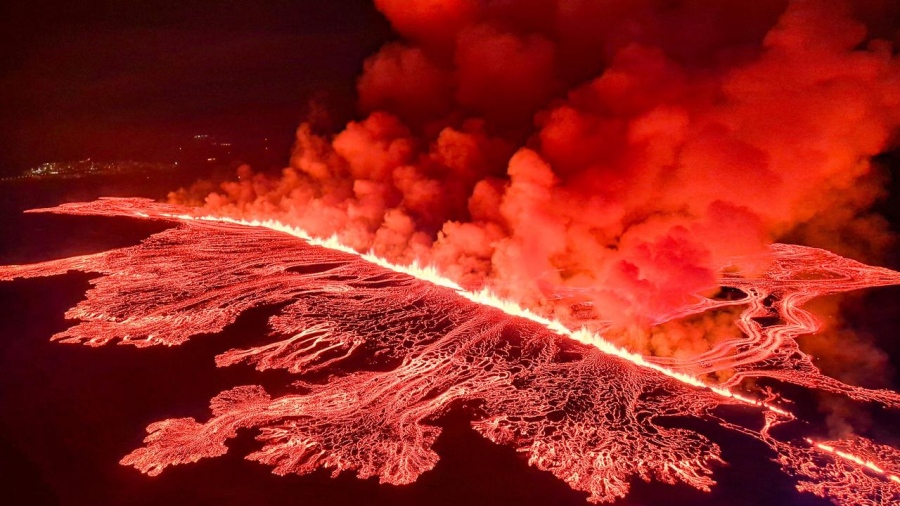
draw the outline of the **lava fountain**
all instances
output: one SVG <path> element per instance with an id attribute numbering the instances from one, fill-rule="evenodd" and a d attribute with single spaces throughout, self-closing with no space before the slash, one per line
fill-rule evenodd
<path id="1" fill-rule="evenodd" d="M 743 307 L 739 323 L 746 335 L 690 360 L 643 356 L 621 349 L 588 330 L 574 330 L 485 292 L 468 292 L 430 269 L 396 266 L 286 225 L 201 216 L 188 208 L 141 199 L 102 199 L 34 211 L 82 215 L 117 216 L 174 222 L 175 227 L 153 235 L 137 246 L 33 264 L 0 267 L 0 280 L 58 275 L 74 270 L 99 274 L 84 300 L 65 314 L 79 323 L 51 338 L 58 342 L 100 346 L 113 342 L 140 347 L 182 344 L 195 335 L 218 332 L 250 308 L 271 304 L 281 308 L 270 319 L 270 343 L 244 349 L 231 349 L 215 357 L 218 367 L 246 364 L 259 370 L 284 369 L 294 378 L 276 396 L 257 385 L 239 385 L 210 400 L 210 419 L 172 418 L 150 424 L 145 443 L 120 461 L 152 476 L 171 466 L 226 454 L 225 442 L 243 428 L 258 430 L 259 449 L 245 458 L 271 466 L 276 474 L 305 474 L 324 467 L 336 475 L 346 470 L 393 485 L 413 482 L 439 460 L 431 447 L 442 430 L 434 422 L 450 410 L 465 407 L 474 430 L 490 440 L 526 454 L 529 463 L 588 493 L 590 502 L 610 502 L 626 495 L 632 478 L 688 485 L 707 492 L 714 484 L 714 468 L 723 461 L 719 446 L 699 432 L 659 423 L 668 416 L 703 419 L 758 439 L 774 450 L 783 471 L 798 478 L 798 489 L 829 498 L 837 504 L 890 504 L 900 500 L 900 451 L 858 436 L 846 440 L 780 439 L 772 435 L 773 427 L 798 420 L 781 397 L 740 390 L 741 378 L 765 377 L 897 408 L 900 404 L 897 392 L 849 386 L 821 374 L 796 344 L 796 336 L 816 331 L 816 320 L 800 306 L 822 294 L 900 283 L 900 273 L 864 265 L 815 248 L 778 244 L 771 248 L 769 270 L 755 275 L 730 272 L 722 276 L 722 284 L 742 291 L 746 298 L 726 301 L 705 299 L 679 313 L 684 317 L 727 304 Z M 722 417 L 715 409 L 727 405 L 743 406 L 757 414 L 740 423 Z M 735 371 L 726 382 L 707 385 L 699 375 L 726 368 Z M 763 326 L 753 319 L 763 314 L 778 316 L 778 324 Z"/>
<path id="2" fill-rule="evenodd" d="M 822 295 L 900 283 L 900 274 L 822 250 L 778 241 L 824 247 L 855 258 L 876 258 L 890 246 L 887 222 L 870 211 L 883 193 L 883 175 L 872 158 L 893 148 L 900 122 L 900 58 L 885 28 L 874 22 L 890 10 L 883 2 L 761 0 L 757 2 L 375 0 L 399 36 L 365 61 L 357 84 L 359 114 L 336 133 L 313 115 L 299 127 L 289 166 L 276 176 L 239 167 L 236 182 L 202 182 L 172 193 L 167 204 L 138 199 L 106 199 L 36 211 L 167 221 L 173 225 L 137 246 L 34 264 L 0 267 L 0 279 L 58 275 L 73 270 L 98 274 L 84 300 L 65 314 L 79 323 L 52 337 L 58 342 L 89 345 L 175 346 L 196 335 L 217 333 L 253 307 L 272 307 L 267 343 L 216 355 L 217 366 L 283 370 L 293 379 L 281 386 L 238 385 L 212 398 L 209 419 L 173 418 L 150 424 L 145 444 L 121 460 L 152 476 L 171 466 L 222 455 L 241 428 L 256 431 L 260 446 L 246 458 L 271 466 L 276 474 L 305 474 L 321 468 L 404 485 L 434 467 L 439 458 L 433 449 L 446 413 L 463 411 L 478 434 L 523 453 L 531 465 L 553 474 L 598 503 L 625 497 L 635 478 L 710 490 L 724 455 L 719 445 L 685 420 L 713 424 L 764 443 L 799 489 L 845 505 L 900 503 L 900 451 L 860 435 L 823 440 L 787 398 L 798 389 L 898 410 L 900 393 L 848 384 L 822 373 L 796 340 L 820 329 L 807 303 Z M 661 351 L 629 342 L 627 331 L 712 315 L 733 315 L 733 330 L 685 347 L 663 333 Z M 711 294 L 722 286 L 732 292 L 724 301 Z"/>

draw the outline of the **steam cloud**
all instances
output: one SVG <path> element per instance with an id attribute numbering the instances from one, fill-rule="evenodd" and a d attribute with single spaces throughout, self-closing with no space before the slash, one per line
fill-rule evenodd
<path id="1" fill-rule="evenodd" d="M 204 205 L 210 212 L 247 217 L 275 217 L 321 236 L 337 234 L 344 243 L 401 262 L 431 263 L 467 287 L 487 285 L 500 295 L 567 317 L 574 303 L 592 301 L 594 315 L 619 327 L 658 324 L 700 292 L 717 286 L 717 274 L 733 257 L 762 252 L 769 243 L 784 238 L 869 259 L 888 244 L 885 220 L 866 211 L 882 194 L 882 176 L 869 159 L 890 147 L 900 120 L 900 64 L 890 41 L 874 38 L 862 20 L 878 18 L 880 2 L 783 1 L 541 0 L 496 1 L 454 0 L 375 0 L 401 37 L 368 59 L 358 83 L 360 117 L 337 134 L 318 132 L 313 122 L 300 125 L 289 167 L 276 179 L 241 168 L 238 180 L 215 188 L 206 183 L 170 195 L 174 202 Z M 680 345 L 642 336 L 655 353 L 673 354 Z M 690 330 L 668 333 L 680 339 L 717 333 L 694 321 Z"/>

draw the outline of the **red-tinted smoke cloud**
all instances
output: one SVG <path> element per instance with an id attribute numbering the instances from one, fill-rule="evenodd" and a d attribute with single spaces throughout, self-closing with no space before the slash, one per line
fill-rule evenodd
<path id="1" fill-rule="evenodd" d="M 575 301 L 592 301 L 599 317 L 620 324 L 659 322 L 699 291 L 715 287 L 717 273 L 732 257 L 763 251 L 767 244 L 784 237 L 861 255 L 885 246 L 885 221 L 866 212 L 883 191 L 869 158 L 888 148 L 900 122 L 900 62 L 890 41 L 871 38 L 862 19 L 875 19 L 883 4 L 822 1 L 559 1 L 375 0 L 401 37 L 367 60 L 358 82 L 360 117 L 335 134 L 319 134 L 311 125 L 300 125 L 289 167 L 276 179 L 242 170 L 240 179 L 206 195 L 201 186 L 171 196 L 182 203 L 200 195 L 209 211 L 247 217 L 276 217 L 320 235 L 337 234 L 345 243 L 398 261 L 432 263 L 467 286 L 484 285 L 531 306 L 563 312 Z"/>

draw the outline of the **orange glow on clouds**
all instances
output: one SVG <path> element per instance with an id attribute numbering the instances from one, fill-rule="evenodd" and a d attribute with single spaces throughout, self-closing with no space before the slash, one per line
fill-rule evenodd
<path id="1" fill-rule="evenodd" d="M 441 429 L 431 422 L 460 403 L 478 402 L 471 426 L 485 437 L 528 454 L 529 463 L 588 493 L 591 502 L 606 502 L 627 495 L 631 476 L 711 490 L 715 466 L 722 460 L 718 446 L 696 431 L 666 428 L 654 422 L 657 416 L 700 417 L 770 445 L 784 471 L 799 478 L 798 489 L 826 497 L 838 504 L 860 504 L 900 494 L 898 451 L 855 435 L 852 440 L 820 443 L 777 439 L 772 429 L 797 420 L 774 391 L 742 391 L 737 377 L 767 377 L 891 407 L 900 406 L 900 394 L 846 385 L 821 374 L 796 346 L 796 336 L 816 330 L 816 320 L 799 306 L 818 295 L 900 282 L 898 273 L 801 246 L 773 245 L 767 272 L 722 274 L 721 284 L 747 292 L 746 300 L 706 300 L 684 309 L 674 319 L 729 305 L 743 306 L 739 319 L 749 337 L 722 342 L 705 356 L 681 359 L 645 357 L 617 347 L 592 330 L 574 329 L 485 291 L 466 291 L 427 266 L 400 266 L 371 254 L 362 254 L 334 239 L 316 239 L 295 226 L 206 216 L 177 206 L 140 199 L 103 199 L 42 210 L 59 213 L 175 220 L 179 226 L 151 236 L 139 246 L 28 265 L 0 267 L 0 280 L 53 275 L 75 270 L 100 273 L 86 299 L 66 314 L 80 323 L 53 337 L 57 341 L 98 346 L 112 342 L 134 346 L 179 345 L 195 335 L 218 332 L 252 306 L 289 303 L 270 318 L 271 343 L 250 348 L 229 350 L 215 357 L 218 367 L 250 365 L 259 370 L 284 369 L 298 379 L 283 396 L 274 398 L 260 386 L 240 386 L 217 395 L 211 403 L 212 418 L 202 423 L 192 418 L 167 419 L 150 425 L 145 444 L 121 460 L 153 476 L 170 466 L 222 455 L 239 428 L 258 428 L 262 448 L 247 457 L 272 466 L 277 474 L 305 474 L 324 466 L 337 474 L 345 470 L 393 484 L 409 483 L 434 466 L 439 457 L 431 448 Z M 759 422 L 738 424 L 720 418 L 713 410 L 730 403 L 760 410 Z M 765 298 L 778 301 L 770 308 L 781 322 L 765 326 L 755 323 Z M 734 374 L 718 385 L 705 382 L 695 374 L 729 368 Z"/>

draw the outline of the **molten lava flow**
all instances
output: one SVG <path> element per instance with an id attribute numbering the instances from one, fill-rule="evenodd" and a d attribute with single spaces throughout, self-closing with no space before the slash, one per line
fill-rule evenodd
<path id="1" fill-rule="evenodd" d="M 876 30 L 865 22 L 898 12 L 883 0 L 625 1 L 547 0 L 375 0 L 376 4 L 398 35 L 367 60 L 357 83 L 359 116 L 334 129 L 312 119 L 300 126 L 289 165 L 279 175 L 240 167 L 237 179 L 219 184 L 204 181 L 169 196 L 173 202 L 203 207 L 208 214 L 282 222 L 300 227 L 318 237 L 337 236 L 346 245 L 404 265 L 414 260 L 438 266 L 443 275 L 464 286 L 488 286 L 494 293 L 532 308 L 549 306 L 561 320 L 573 302 L 591 302 L 601 318 L 618 326 L 653 324 L 678 311 L 715 282 L 724 262 L 766 251 L 777 237 L 873 259 L 891 246 L 885 220 L 869 211 L 882 193 L 882 173 L 871 157 L 893 149 L 900 122 L 900 64 L 894 31 Z M 619 339 L 615 342 L 647 356 L 664 347 L 668 356 L 684 351 L 671 341 L 655 350 Z"/>
<path id="2" fill-rule="evenodd" d="M 741 299 L 722 301 L 707 299 L 685 311 L 699 311 L 727 306 L 746 306 L 737 323 L 743 334 L 740 338 L 720 341 L 711 351 L 686 359 L 650 358 L 652 362 L 695 376 L 725 371 L 734 373 L 721 386 L 735 387 L 748 377 L 765 377 L 845 395 L 855 400 L 877 402 L 893 407 L 900 407 L 900 394 L 887 390 L 872 390 L 848 385 L 824 375 L 813 365 L 811 357 L 800 349 L 796 340 L 798 336 L 816 332 L 820 326 L 812 314 L 801 307 L 809 301 L 818 296 L 870 287 L 900 284 L 900 274 L 891 270 L 867 266 L 823 250 L 782 244 L 772 245 L 774 256 L 767 271 L 761 275 L 744 275 L 740 272 L 723 274 L 722 285 L 742 290 L 747 296 Z M 764 326 L 756 319 L 777 316 L 779 323 Z"/>
<path id="3" fill-rule="evenodd" d="M 721 345 L 696 360 L 675 361 L 644 357 L 619 349 L 589 330 L 573 330 L 485 292 L 466 292 L 428 268 L 396 266 L 373 256 L 359 255 L 334 241 L 312 239 L 303 231 L 272 223 L 249 226 L 221 218 L 193 218 L 185 208 L 138 199 L 103 199 L 90 203 L 65 205 L 43 211 L 177 221 L 179 226 L 154 235 L 138 246 L 35 264 L 0 267 L 0 279 L 56 275 L 72 270 L 100 273 L 86 298 L 66 315 L 81 321 L 52 339 L 97 346 L 114 341 L 139 346 L 180 344 L 197 334 L 219 332 L 250 307 L 283 304 L 270 320 L 272 343 L 251 348 L 227 350 L 216 357 L 217 366 L 248 364 L 259 370 L 284 369 L 296 376 L 287 394 L 275 397 L 259 386 L 238 386 L 211 399 L 211 419 L 201 423 L 192 418 L 167 419 L 150 425 L 144 445 L 121 460 L 153 476 L 166 467 L 225 454 L 227 441 L 242 428 L 258 429 L 262 448 L 246 457 L 273 466 L 275 474 L 308 473 L 322 467 L 396 484 L 409 483 L 434 466 L 439 457 L 431 448 L 442 429 L 434 424 L 449 410 L 469 405 L 473 428 L 492 441 L 512 446 L 528 456 L 529 463 L 556 475 L 598 503 L 626 495 L 632 477 L 671 483 L 682 482 L 709 491 L 714 465 L 722 460 L 718 445 L 696 431 L 659 425 L 659 416 L 693 417 L 716 421 L 770 445 L 786 471 L 801 478 L 798 489 L 827 496 L 839 504 L 860 504 L 900 495 L 897 473 L 900 453 L 860 437 L 846 444 L 776 440 L 769 429 L 794 417 L 771 399 L 736 391 L 741 377 L 764 376 L 897 407 L 897 393 L 847 386 L 821 374 L 796 347 L 795 336 L 815 330 L 815 321 L 798 306 L 818 294 L 900 282 L 900 275 L 807 247 L 775 245 L 770 269 L 762 276 L 724 275 L 721 283 L 747 292 L 746 300 L 701 302 L 682 313 L 687 314 L 726 304 L 747 305 L 739 320 L 748 337 Z M 759 406 L 758 426 L 737 425 L 720 419 L 712 410 L 726 404 Z M 726 368 L 736 370 L 733 378 L 721 385 L 705 385 L 696 375 Z M 779 316 L 781 323 L 764 328 L 752 319 L 762 314 Z"/>
<path id="4" fill-rule="evenodd" d="M 830 497 L 835 503 L 868 506 L 892 505 L 900 502 L 900 451 L 894 448 L 874 443 L 864 438 L 854 437 L 848 440 L 824 441 L 816 442 L 807 438 L 808 448 L 782 446 L 778 461 L 801 479 L 797 488 L 802 491 L 810 492 L 821 497 Z"/>

